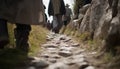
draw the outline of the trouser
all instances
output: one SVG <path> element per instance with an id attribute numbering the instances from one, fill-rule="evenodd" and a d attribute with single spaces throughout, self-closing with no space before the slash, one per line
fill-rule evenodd
<path id="1" fill-rule="evenodd" d="M 16 28 L 14 30 L 15 40 L 16 38 L 15 42 L 16 44 L 16 48 L 26 51 L 28 51 L 29 46 L 28 41 L 29 34 L 31 29 L 31 26 L 30 25 L 20 24 L 16 24 Z M 8 44 L 9 40 L 8 30 L 7 25 L 7 21 L 2 19 L 0 19 L 0 45 L 1 43 L 0 47 L 4 48 L 5 45 Z M 4 41 L 4 45 L 3 43 Z M 3 37 L 4 37 L 4 38 L 3 39 Z"/>
<path id="2" fill-rule="evenodd" d="M 3 47 L 9 43 L 9 38 L 7 26 L 7 21 L 3 19 L 0 19 L 0 48 L 5 48 Z"/>
<path id="3" fill-rule="evenodd" d="M 30 25 L 20 24 L 16 24 L 16 28 L 14 29 L 14 33 L 16 41 L 15 40 L 16 46 L 17 47 L 15 48 L 20 49 L 24 51 L 27 51 L 28 53 L 29 47 L 28 41 L 29 37 L 29 34 L 31 30 L 31 26 Z"/>
<path id="4" fill-rule="evenodd" d="M 61 29 L 63 24 L 62 19 L 62 15 L 57 15 L 53 16 L 53 20 L 55 17 L 57 20 L 57 25 L 54 29 L 53 27 L 53 32 L 58 33 L 59 33 L 60 29 Z"/>

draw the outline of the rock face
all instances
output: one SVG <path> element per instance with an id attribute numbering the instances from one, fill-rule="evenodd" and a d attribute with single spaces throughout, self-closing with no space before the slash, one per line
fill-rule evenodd
<path id="1" fill-rule="evenodd" d="M 80 7 L 80 14 L 79 12 L 80 16 L 82 14 L 82 20 L 78 21 L 78 24 L 80 24 L 79 29 L 79 31 L 81 34 L 87 32 L 91 35 L 88 36 L 92 37 L 90 38 L 94 40 L 98 39 L 105 40 L 104 45 L 105 47 L 106 45 L 107 51 L 114 51 L 115 47 L 116 46 L 120 45 L 120 0 L 92 0 L 91 5 L 87 6 L 87 8 L 85 7 L 86 5 L 81 8 Z M 83 11 L 87 13 L 83 13 L 81 11 Z M 79 19 L 80 18 L 81 20 L 81 17 L 77 18 Z M 88 10 L 85 10 L 86 9 Z"/>

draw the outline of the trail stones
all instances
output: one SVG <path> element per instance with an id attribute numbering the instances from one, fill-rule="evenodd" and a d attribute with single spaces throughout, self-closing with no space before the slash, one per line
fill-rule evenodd
<path id="1" fill-rule="evenodd" d="M 80 69 L 84 69 L 90 65 L 86 62 L 83 62 L 78 64 L 79 68 Z"/>
<path id="2" fill-rule="evenodd" d="M 59 63 L 56 63 L 48 67 L 48 69 L 68 69 L 68 66 L 61 62 L 57 62 Z"/>
<path id="3" fill-rule="evenodd" d="M 80 49 L 78 50 L 77 50 L 73 53 L 76 55 L 80 54 L 86 51 L 84 49 Z"/>
<path id="4" fill-rule="evenodd" d="M 47 40 L 48 40 L 47 43 L 42 45 L 41 47 L 40 54 L 39 52 L 38 57 L 34 57 L 34 58 L 29 65 L 30 66 L 26 68 L 29 69 L 96 69 L 92 66 L 90 66 L 90 65 L 87 61 L 86 54 L 95 54 L 96 52 L 89 53 L 85 53 L 85 50 L 80 48 L 80 44 L 75 42 L 76 41 L 73 41 L 70 37 L 63 35 L 55 34 L 51 34 L 46 37 L 48 37 Z"/>
<path id="5" fill-rule="evenodd" d="M 77 47 L 81 45 L 79 43 L 75 43 L 71 45 L 74 47 Z"/>
<path id="6" fill-rule="evenodd" d="M 57 54 L 61 55 L 59 56 L 68 57 L 72 55 L 72 52 L 68 51 L 61 51 Z"/>
<path id="7" fill-rule="evenodd" d="M 58 62 L 57 61 L 55 58 L 51 58 L 50 57 L 49 62 L 54 63 Z"/>
<path id="8" fill-rule="evenodd" d="M 57 48 L 59 47 L 55 44 L 44 44 L 43 47 L 48 48 Z"/>
<path id="9" fill-rule="evenodd" d="M 84 69 L 96 69 L 92 66 L 89 66 Z"/>
<path id="10" fill-rule="evenodd" d="M 37 69 L 35 67 L 31 66 L 31 67 L 26 68 L 28 69 Z"/>
<path id="11" fill-rule="evenodd" d="M 40 60 L 39 62 L 35 62 L 33 65 L 38 68 L 44 68 L 49 66 L 49 65 L 46 61 Z"/>

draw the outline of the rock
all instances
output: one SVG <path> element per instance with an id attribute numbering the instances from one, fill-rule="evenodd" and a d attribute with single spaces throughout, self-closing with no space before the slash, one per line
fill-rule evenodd
<path id="1" fill-rule="evenodd" d="M 81 50 L 77 50 L 73 53 L 76 55 L 78 55 L 84 52 L 86 50 L 82 49 Z"/>
<path id="2" fill-rule="evenodd" d="M 28 69 L 37 69 L 35 67 L 31 66 L 31 67 L 26 68 Z"/>
<path id="3" fill-rule="evenodd" d="M 69 45 L 65 43 L 62 42 L 60 45 L 62 47 L 69 47 Z"/>
<path id="4" fill-rule="evenodd" d="M 61 40 L 65 40 L 66 38 L 66 36 L 64 35 L 62 35 L 58 38 Z"/>
<path id="5" fill-rule="evenodd" d="M 61 55 L 59 56 L 68 57 L 72 55 L 72 52 L 68 51 L 61 51 L 57 54 Z"/>
<path id="6" fill-rule="evenodd" d="M 60 47 L 60 51 L 72 51 L 73 49 L 73 47 L 66 47 L 62 46 L 64 47 Z"/>
<path id="7" fill-rule="evenodd" d="M 73 60 L 68 59 L 64 59 L 64 61 L 63 62 L 68 65 L 73 65 L 77 63 L 73 62 L 71 61 Z"/>
<path id="8" fill-rule="evenodd" d="M 28 56 L 27 59 L 30 60 L 36 60 L 38 58 L 36 57 Z"/>
<path id="9" fill-rule="evenodd" d="M 85 58 L 78 58 L 71 60 L 73 63 L 81 63 L 85 61 Z"/>
<path id="10" fill-rule="evenodd" d="M 95 67 L 91 66 L 89 66 L 84 69 L 95 69 Z"/>
<path id="11" fill-rule="evenodd" d="M 68 42 L 72 39 L 68 37 L 64 40 L 64 42 Z"/>
<path id="12" fill-rule="evenodd" d="M 88 53 L 91 55 L 94 55 L 98 52 L 90 52 L 92 53 Z"/>
<path id="13" fill-rule="evenodd" d="M 83 69 L 89 66 L 90 65 L 86 62 L 83 62 L 78 64 L 79 68 L 79 69 Z"/>
<path id="14" fill-rule="evenodd" d="M 78 43 L 74 43 L 76 44 L 73 44 L 70 46 L 77 47 L 81 45 Z"/>
<path id="15" fill-rule="evenodd" d="M 51 57 L 48 61 L 52 63 L 56 63 L 58 61 L 56 59 L 52 58 Z"/>
<path id="16" fill-rule="evenodd" d="M 54 56 L 53 54 L 51 58 L 58 59 L 62 58 L 57 54 L 54 54 Z"/>
<path id="17" fill-rule="evenodd" d="M 46 38 L 47 41 L 51 41 L 53 39 L 51 38 Z"/>
<path id="18" fill-rule="evenodd" d="M 81 54 L 79 55 L 74 55 L 73 57 L 74 59 L 85 58 L 85 55 Z"/>
<path id="19" fill-rule="evenodd" d="M 48 69 L 68 69 L 68 66 L 61 62 L 57 63 L 54 64 L 49 66 Z"/>
<path id="20" fill-rule="evenodd" d="M 49 54 L 45 54 L 41 55 L 41 57 L 48 58 L 49 58 Z"/>
<path id="21" fill-rule="evenodd" d="M 45 68 L 49 66 L 48 62 L 41 60 L 39 62 L 35 62 L 33 65 L 38 68 Z"/>
<path id="22" fill-rule="evenodd" d="M 58 48 L 58 45 L 54 44 L 44 44 L 43 47 L 48 48 Z"/>

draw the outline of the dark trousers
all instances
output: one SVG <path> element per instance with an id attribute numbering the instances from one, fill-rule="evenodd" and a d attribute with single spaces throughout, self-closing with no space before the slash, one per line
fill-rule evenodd
<path id="1" fill-rule="evenodd" d="M 56 18 L 57 22 L 56 24 L 58 25 L 52 29 L 53 32 L 58 33 L 59 33 L 59 32 L 63 25 L 62 19 L 62 15 L 57 15 L 53 16 L 53 19 Z"/>
<path id="2" fill-rule="evenodd" d="M 14 29 L 14 33 L 16 41 L 15 41 L 17 49 L 18 48 L 24 48 L 29 46 L 28 43 L 28 37 L 31 30 L 31 26 L 30 25 L 20 24 L 16 23 L 16 28 Z M 2 47 L 3 48 L 7 43 L 8 45 L 9 39 L 8 31 L 7 24 L 7 20 L 1 19 L 0 20 L 0 47 Z M 4 41 L 4 45 L 3 43 Z M 3 37 L 4 37 L 4 38 L 3 39 Z"/>
<path id="3" fill-rule="evenodd" d="M 9 38 L 7 26 L 7 21 L 3 19 L 0 19 L 0 48 L 2 48 L 7 44 L 9 43 Z"/>

